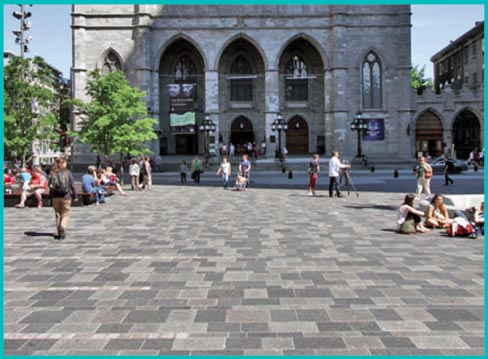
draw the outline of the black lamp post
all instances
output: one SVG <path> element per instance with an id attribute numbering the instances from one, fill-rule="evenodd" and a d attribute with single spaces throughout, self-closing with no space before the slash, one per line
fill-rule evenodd
<path id="1" fill-rule="evenodd" d="M 362 114 L 359 110 L 356 114 L 354 119 L 350 126 L 352 132 L 353 131 L 357 131 L 358 141 L 357 140 L 358 146 L 356 158 L 360 158 L 362 157 L 361 144 L 361 138 L 362 132 L 366 130 L 367 129 L 367 125 L 366 120 L 362 118 Z"/>
<path id="2" fill-rule="evenodd" d="M 281 168 L 283 169 L 283 160 L 284 160 L 282 151 L 281 140 L 281 131 L 285 131 L 285 133 L 288 129 L 288 126 L 284 121 L 282 116 L 281 113 L 278 113 L 276 118 L 273 122 L 271 126 L 271 128 L 273 132 L 278 131 L 278 154 Z"/>
<path id="3" fill-rule="evenodd" d="M 216 128 L 216 124 L 211 120 L 211 117 L 209 113 L 205 113 L 205 117 L 204 121 L 199 127 L 201 133 L 206 133 L 205 140 L 205 155 L 206 167 L 208 167 L 209 157 L 209 133 L 211 132 L 215 132 Z"/>

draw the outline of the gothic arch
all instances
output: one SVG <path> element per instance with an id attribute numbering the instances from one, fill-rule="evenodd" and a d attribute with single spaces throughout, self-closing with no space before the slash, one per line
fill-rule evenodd
<path id="1" fill-rule="evenodd" d="M 109 61 L 115 61 L 114 67 L 116 67 L 120 70 L 123 71 L 124 67 L 124 60 L 118 51 L 111 47 L 110 47 L 105 50 L 104 50 L 100 56 L 99 61 L 96 67 L 103 71 L 103 69 L 106 63 L 106 61 L 112 54 L 113 58 L 114 59 L 109 59 Z"/>
<path id="2" fill-rule="evenodd" d="M 415 131 L 416 151 L 417 153 L 421 152 L 430 156 L 435 157 L 442 155 L 444 146 L 443 135 L 444 130 L 442 122 L 442 117 L 435 110 L 428 108 L 417 116 L 415 124 Z"/>
<path id="3" fill-rule="evenodd" d="M 476 147 L 480 148 L 482 143 L 481 138 L 483 134 L 481 132 L 481 121 L 474 111 L 468 107 L 465 107 L 456 114 L 453 118 L 452 127 L 452 139 L 458 158 L 462 158 L 465 159 L 469 157 L 469 153 Z"/>
<path id="4" fill-rule="evenodd" d="M 329 65 L 329 60 L 327 55 L 325 51 L 315 38 L 307 34 L 303 33 L 298 33 L 287 40 L 280 48 L 278 52 L 277 57 L 274 62 L 275 68 L 279 68 L 280 63 L 284 52 L 290 44 L 300 39 L 304 40 L 310 44 L 319 54 L 321 59 L 322 65 L 322 69 L 324 72 Z"/>
<path id="5" fill-rule="evenodd" d="M 361 104 L 361 108 L 365 110 L 382 110 L 385 106 L 385 62 L 379 51 L 373 48 L 371 48 L 364 52 L 360 58 L 359 69 L 360 81 L 359 85 Z M 378 65 L 379 77 L 379 89 L 375 89 L 372 85 L 375 81 L 374 71 L 376 65 Z M 367 83 L 364 73 L 365 69 L 368 69 L 369 73 L 369 78 Z M 373 63 L 373 68 L 364 66 L 368 63 Z M 366 89 L 369 82 L 369 92 L 366 92 L 365 87 Z M 369 59 L 371 54 L 375 59 Z"/>
<path id="6" fill-rule="evenodd" d="M 309 126 L 307 122 L 301 115 L 296 115 L 292 116 L 288 122 L 288 130 L 286 133 L 286 147 L 289 154 L 309 154 Z"/>
<path id="7" fill-rule="evenodd" d="M 236 150 L 235 154 L 247 153 L 246 144 L 249 142 L 254 143 L 255 139 L 254 129 L 251 121 L 245 116 L 237 116 L 231 121 L 230 130 L 230 142 L 234 144 Z"/>
<path id="8" fill-rule="evenodd" d="M 233 36 L 226 41 L 221 47 L 218 52 L 215 58 L 216 63 L 215 61 L 214 68 L 218 70 L 222 62 L 222 58 L 228 48 L 237 40 L 244 40 L 251 44 L 257 51 L 260 55 L 261 60 L 264 65 L 264 69 L 268 69 L 268 60 L 266 56 L 266 52 L 262 48 L 257 41 L 248 35 L 243 33 L 240 33 Z"/>
<path id="9" fill-rule="evenodd" d="M 195 40 L 183 33 L 180 33 L 173 36 L 164 43 L 158 50 L 155 57 L 154 56 L 155 61 L 153 65 L 153 71 L 158 72 L 160 67 L 160 63 L 166 52 L 170 47 L 179 41 L 183 40 L 187 42 L 193 46 L 197 51 L 203 62 L 203 72 L 208 68 L 208 62 L 205 56 L 205 52 Z"/>

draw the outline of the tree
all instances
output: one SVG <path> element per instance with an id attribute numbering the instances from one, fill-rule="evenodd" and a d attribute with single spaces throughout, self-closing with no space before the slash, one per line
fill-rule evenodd
<path id="1" fill-rule="evenodd" d="M 157 138 L 152 126 L 158 122 L 151 118 L 139 118 L 147 114 L 146 106 L 142 99 L 146 94 L 138 88 L 130 86 L 123 72 L 119 71 L 113 72 L 103 75 L 97 69 L 89 73 L 89 79 L 87 83 L 86 92 L 92 100 L 86 104 L 79 101 L 71 101 L 75 105 L 79 106 L 83 117 L 81 121 L 79 134 L 82 143 L 90 144 L 94 152 L 103 154 L 105 165 L 107 165 L 108 156 L 118 153 L 120 157 L 121 179 L 123 178 L 123 156 L 128 153 L 132 154 L 149 153 L 147 142 Z"/>
<path id="2" fill-rule="evenodd" d="M 425 78 L 425 64 L 419 71 L 419 65 L 417 65 L 411 69 L 411 81 L 412 89 L 413 87 L 416 91 L 418 95 L 421 95 L 426 88 L 429 87 L 433 88 L 433 83 L 431 78 Z"/>
<path id="3" fill-rule="evenodd" d="M 4 141 L 5 157 L 20 159 L 22 167 L 32 156 L 32 146 L 42 140 L 52 144 L 58 135 L 57 129 L 58 125 L 57 117 L 53 112 L 55 101 L 52 72 L 42 58 L 38 57 L 31 59 L 23 59 L 14 56 L 11 61 L 4 69 Z"/>

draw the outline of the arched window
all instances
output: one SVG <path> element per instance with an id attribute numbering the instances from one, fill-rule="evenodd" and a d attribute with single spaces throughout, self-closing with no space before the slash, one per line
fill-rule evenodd
<path id="1" fill-rule="evenodd" d="M 183 82 L 194 81 L 194 77 L 197 73 L 195 65 L 192 59 L 187 55 L 182 55 L 178 61 L 175 66 L 174 72 L 175 78 L 175 82 Z"/>
<path id="2" fill-rule="evenodd" d="M 253 101 L 253 71 L 251 66 L 248 60 L 244 56 L 240 55 L 232 62 L 230 69 L 230 101 L 237 102 L 249 102 Z"/>
<path id="3" fill-rule="evenodd" d="M 307 66 L 299 56 L 295 55 L 290 58 L 287 64 L 285 70 L 285 97 L 286 101 L 308 101 L 308 75 Z"/>
<path id="4" fill-rule="evenodd" d="M 362 88 L 363 104 L 363 108 L 382 108 L 382 81 L 381 66 L 380 62 L 378 58 L 374 53 L 370 52 L 365 58 L 362 65 Z"/>
<path id="5" fill-rule="evenodd" d="M 120 71 L 121 69 L 121 64 L 119 59 L 115 53 L 111 51 L 109 51 L 105 56 L 103 61 L 102 70 L 102 74 L 106 75 L 107 74 L 111 72 Z"/>

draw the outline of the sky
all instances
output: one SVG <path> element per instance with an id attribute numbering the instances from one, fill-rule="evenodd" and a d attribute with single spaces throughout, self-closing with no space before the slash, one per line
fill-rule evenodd
<path id="1" fill-rule="evenodd" d="M 433 68 L 430 57 L 448 45 L 450 41 L 459 37 L 474 26 L 476 21 L 484 21 L 484 10 L 483 5 L 412 5 L 411 29 L 412 39 L 412 65 L 419 65 L 421 69 L 425 65 L 425 77 L 432 77 Z M 32 27 L 26 34 L 33 37 L 33 42 L 29 45 L 30 51 L 28 57 L 38 55 L 44 58 L 49 64 L 62 71 L 64 77 L 69 78 L 71 63 L 71 5 L 35 5 L 31 7 L 27 6 L 28 10 L 32 12 Z M 12 16 L 12 12 L 18 9 L 18 5 L 4 5 L 4 49 L 19 54 L 19 45 L 15 44 L 15 37 L 12 33 L 12 30 L 19 28 L 19 21 Z"/>

